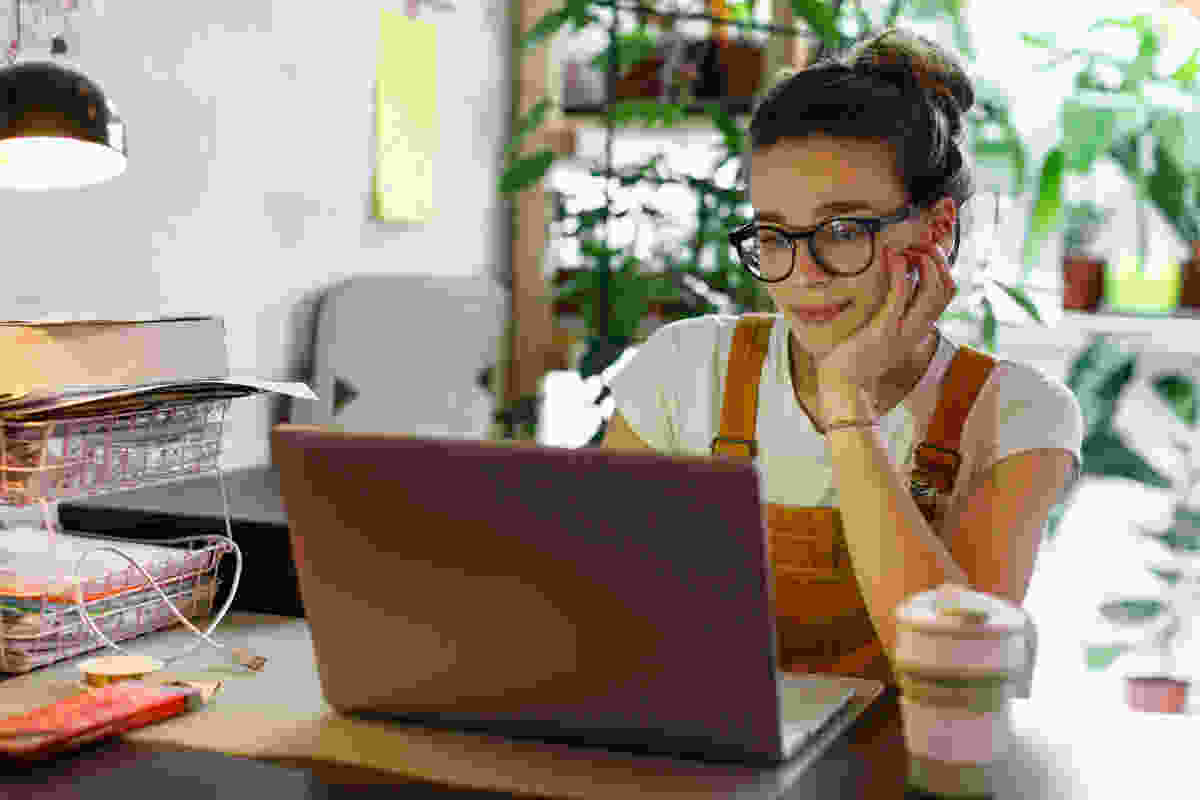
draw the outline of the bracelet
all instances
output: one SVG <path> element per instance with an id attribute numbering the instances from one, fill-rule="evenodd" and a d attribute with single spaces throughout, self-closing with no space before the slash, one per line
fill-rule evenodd
<path id="1" fill-rule="evenodd" d="M 858 420 L 843 420 L 837 421 L 827 426 L 826 432 L 842 428 L 854 428 L 858 427 L 865 428 L 874 427 L 878 425 L 878 419 L 866 421 Z"/>

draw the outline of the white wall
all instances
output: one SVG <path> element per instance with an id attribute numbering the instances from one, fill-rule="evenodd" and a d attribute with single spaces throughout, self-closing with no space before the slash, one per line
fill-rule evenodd
<path id="1" fill-rule="evenodd" d="M 127 173 L 106 185 L 49 193 L 0 193 L 8 290 L 0 294 L 0 318 L 21 318 L 59 311 L 107 314 L 199 312 L 224 316 L 232 370 L 278 380 L 303 380 L 311 346 L 314 304 L 324 289 L 352 275 L 387 273 L 488 274 L 507 256 L 506 217 L 495 189 L 510 107 L 508 3 L 458 0 L 456 13 L 421 12 L 421 18 L 437 25 L 439 40 L 437 72 L 441 148 L 434 163 L 436 218 L 427 225 L 384 224 L 370 219 L 374 148 L 374 81 L 380 9 L 405 10 L 402 0 L 344 0 L 334 4 L 271 0 L 214 0 L 204 3 L 109 0 L 72 21 L 76 35 L 70 57 L 109 94 L 128 124 L 130 159 Z M 224 467 L 269 464 L 268 431 L 285 405 L 262 395 L 234 401 Z"/>

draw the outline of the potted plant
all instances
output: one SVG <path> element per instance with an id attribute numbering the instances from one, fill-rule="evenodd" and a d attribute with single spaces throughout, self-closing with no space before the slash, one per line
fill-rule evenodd
<path id="1" fill-rule="evenodd" d="M 1178 287 L 1178 275 L 1169 268 L 1154 275 L 1146 263 L 1146 240 L 1143 202 L 1159 210 L 1186 243 L 1200 238 L 1196 208 L 1200 159 L 1190 141 L 1196 137 L 1196 122 L 1190 113 L 1198 65 L 1196 56 L 1167 76 L 1155 72 L 1156 59 L 1162 48 L 1160 35 L 1153 19 L 1145 14 L 1126 19 L 1102 19 L 1090 26 L 1091 32 L 1116 26 L 1138 35 L 1138 55 L 1129 61 L 1089 49 L 1058 50 L 1051 35 L 1021 34 L 1027 44 L 1052 52 L 1053 59 L 1038 70 L 1050 69 L 1068 60 L 1083 57 L 1085 65 L 1075 77 L 1073 94 L 1064 101 L 1060 114 L 1062 139 L 1044 156 L 1023 254 L 1027 274 L 1044 239 L 1062 224 L 1062 186 L 1064 173 L 1089 174 L 1097 158 L 1112 158 L 1136 187 L 1139 205 L 1137 254 L 1109 267 L 1106 286 L 1117 306 L 1132 306 L 1144 310 L 1166 310 L 1175 303 L 1173 284 Z M 1105 78 L 1109 74 L 1119 75 L 1119 82 Z"/>
<path id="2" fill-rule="evenodd" d="M 723 30 L 714 31 L 717 48 L 717 59 L 722 77 L 721 96 L 733 101 L 749 102 L 758 92 L 761 85 L 764 70 L 765 50 L 764 45 L 751 37 L 749 28 L 744 25 L 737 27 L 739 35 L 732 39 L 725 36 Z M 723 6 L 723 8 L 711 8 L 709 13 L 742 23 L 750 23 L 753 19 L 758 0 L 731 0 L 710 2 L 710 6 Z"/>
<path id="3" fill-rule="evenodd" d="M 1103 283 L 1106 260 L 1092 249 L 1097 237 L 1112 214 L 1111 210 L 1102 208 L 1090 202 L 1069 205 L 1066 215 L 1066 223 L 1063 234 L 1063 309 L 1095 312 L 1103 294 Z"/>
<path id="4" fill-rule="evenodd" d="M 1183 476 L 1171 484 L 1174 491 L 1171 522 L 1167 530 L 1153 530 L 1135 523 L 1136 535 L 1156 541 L 1169 558 L 1148 563 L 1149 571 L 1167 587 L 1162 597 L 1120 597 L 1108 600 L 1099 609 L 1103 617 L 1118 627 L 1143 629 L 1141 640 L 1089 645 L 1086 660 L 1090 669 L 1104 669 L 1126 654 L 1150 658 L 1145 666 L 1133 669 L 1125 675 L 1127 704 L 1136 710 L 1180 713 L 1185 706 L 1193 673 L 1178 663 L 1177 650 L 1179 643 L 1194 643 L 1193 620 L 1200 610 L 1200 510 L 1190 506 L 1191 495 L 1200 481 L 1200 471 L 1194 469 L 1192 452 L 1194 436 L 1185 440 L 1172 436 L 1172 444 L 1184 462 Z M 1196 387 L 1188 377 L 1178 373 L 1171 373 L 1154 378 L 1152 385 L 1157 395 L 1192 434 L 1196 433 Z"/>
<path id="5" fill-rule="evenodd" d="M 659 34 L 647 25 L 646 17 L 641 17 L 636 29 L 629 33 L 617 33 L 611 47 L 602 51 L 592 58 L 589 65 L 603 76 L 607 71 L 610 54 L 615 53 L 618 73 L 615 91 L 616 99 L 658 98 L 663 90 L 660 72 L 665 62 L 663 55 L 659 52 Z"/>

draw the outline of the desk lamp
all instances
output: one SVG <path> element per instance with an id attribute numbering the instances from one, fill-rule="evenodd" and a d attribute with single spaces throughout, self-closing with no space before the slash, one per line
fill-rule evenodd
<path id="1" fill-rule="evenodd" d="M 17 58 L 0 70 L 0 189 L 41 190 L 82 187 L 103 182 L 123 173 L 127 164 L 126 130 L 123 121 L 97 84 L 80 72 L 52 58 L 66 53 L 66 42 L 60 37 L 55 37 L 48 57 Z M 20 51 L 20 0 L 14 0 L 17 16 L 18 37 L 15 48 Z"/>

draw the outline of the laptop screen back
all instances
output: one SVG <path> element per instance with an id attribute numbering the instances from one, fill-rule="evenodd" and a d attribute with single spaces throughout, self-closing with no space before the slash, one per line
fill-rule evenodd
<path id="1" fill-rule="evenodd" d="M 778 748 L 779 728 L 768 576 L 757 472 L 748 465 L 718 459 L 460 440 L 437 440 L 392 434 L 339 433 L 311 426 L 278 425 L 271 432 L 273 460 L 279 470 L 302 592 L 326 700 L 339 711 L 406 716 L 417 722 L 489 729 L 508 734 L 738 760 Z"/>

